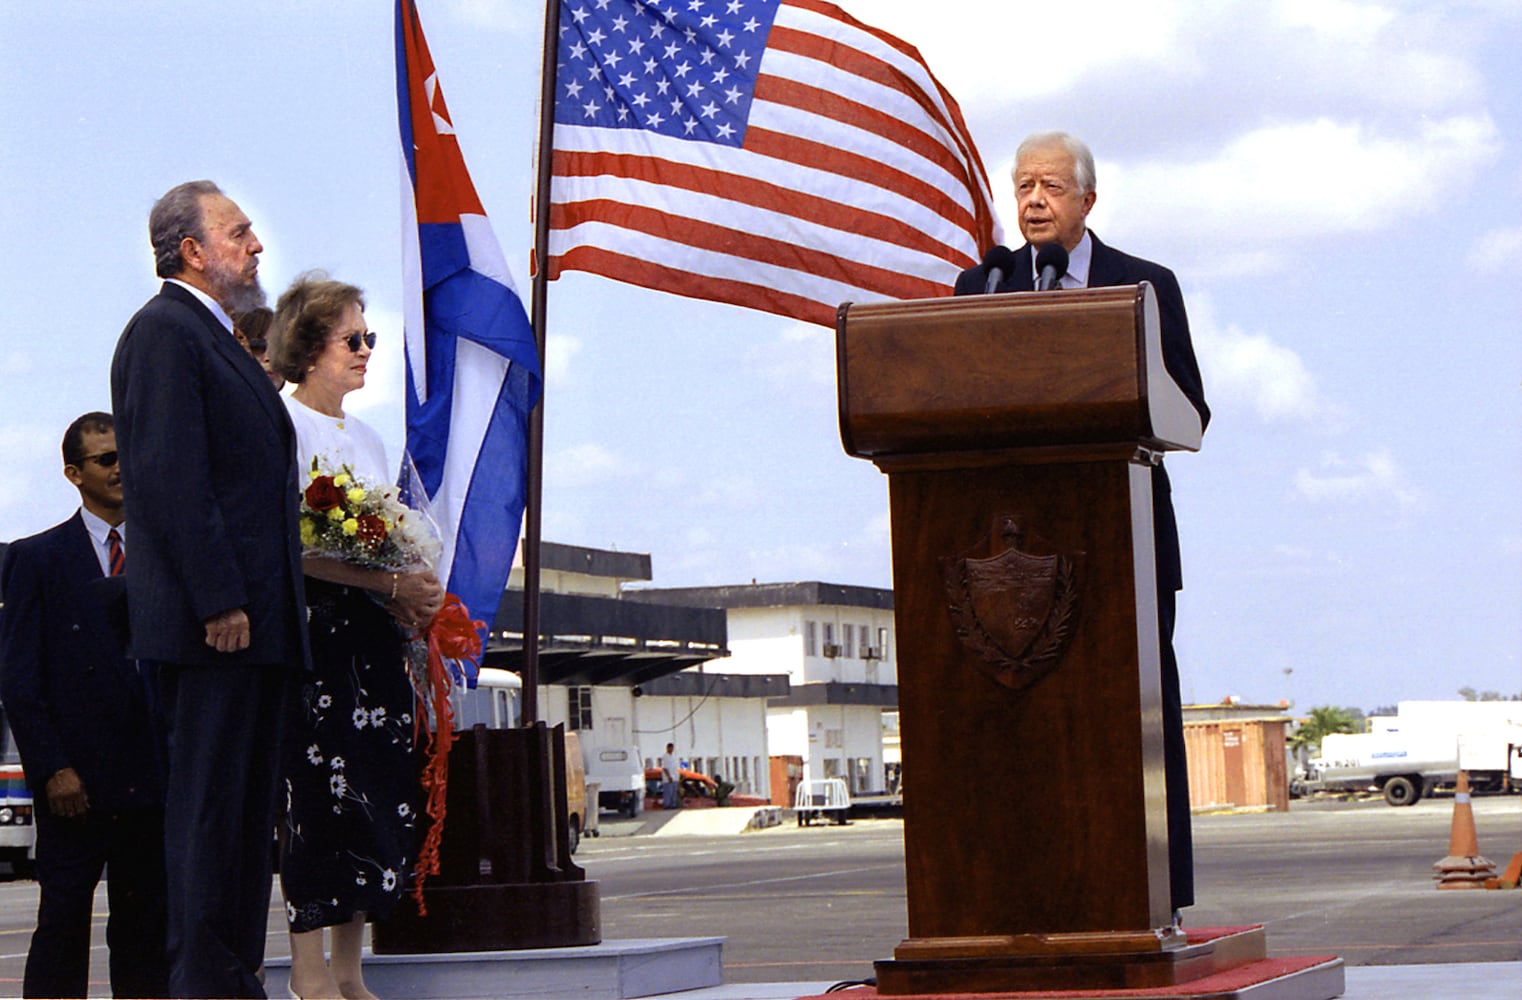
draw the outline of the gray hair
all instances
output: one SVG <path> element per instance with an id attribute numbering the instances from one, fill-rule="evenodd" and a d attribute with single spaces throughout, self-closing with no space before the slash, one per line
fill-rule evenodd
<path id="1" fill-rule="evenodd" d="M 183 183 L 171 189 L 154 204 L 149 217 L 150 239 L 155 258 L 156 274 L 162 278 L 176 277 L 184 271 L 185 264 L 180 247 L 184 238 L 189 237 L 203 244 L 206 240 L 202 202 L 202 196 L 224 194 L 216 184 L 207 179 Z"/>
<path id="2" fill-rule="evenodd" d="M 1017 149 L 1012 175 L 1018 168 L 1020 162 L 1029 154 L 1038 150 L 1060 147 L 1070 155 L 1074 162 L 1074 180 L 1081 193 L 1087 194 L 1096 190 L 1096 174 L 1092 153 L 1083 141 L 1067 133 L 1058 131 L 1032 133 L 1024 139 Z"/>

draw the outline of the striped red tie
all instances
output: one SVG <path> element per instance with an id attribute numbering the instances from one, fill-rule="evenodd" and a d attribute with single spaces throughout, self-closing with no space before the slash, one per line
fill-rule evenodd
<path id="1" fill-rule="evenodd" d="M 108 532 L 107 538 L 109 567 L 111 576 L 118 576 L 123 575 L 125 568 L 125 557 L 121 536 L 115 528 L 111 528 Z"/>

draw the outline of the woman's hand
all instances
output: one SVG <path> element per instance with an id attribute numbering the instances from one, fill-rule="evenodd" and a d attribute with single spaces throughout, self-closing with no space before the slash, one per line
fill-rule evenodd
<path id="1" fill-rule="evenodd" d="M 399 573 L 394 579 L 395 595 L 388 605 L 389 610 L 401 625 L 413 631 L 426 627 L 443 606 L 445 595 L 444 590 L 431 568 Z"/>

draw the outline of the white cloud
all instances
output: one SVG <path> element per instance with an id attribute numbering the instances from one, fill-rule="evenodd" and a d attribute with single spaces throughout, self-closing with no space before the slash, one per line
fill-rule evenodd
<path id="1" fill-rule="evenodd" d="M 562 386 L 570 382 L 572 361 L 581 352 L 583 345 L 581 338 L 573 335 L 551 332 L 546 341 L 545 350 L 546 383 L 553 387 Z"/>
<path id="2" fill-rule="evenodd" d="M 1494 229 L 1484 234 L 1476 243 L 1467 256 L 1468 267 L 1488 275 L 1522 272 L 1522 225 L 1514 227 Z"/>
<path id="3" fill-rule="evenodd" d="M 1313 503 L 1345 504 L 1366 501 L 1392 501 L 1403 511 L 1421 508 L 1425 502 L 1420 492 L 1411 486 L 1388 450 L 1377 450 L 1351 462 L 1334 453 L 1325 456 L 1317 470 L 1302 468 L 1295 474 L 1295 492 L 1302 498 Z"/>
<path id="4" fill-rule="evenodd" d="M 894 34 L 916 46 L 942 83 L 956 95 L 1019 93 L 1022 97 L 1037 98 L 1064 93 L 1093 68 L 1118 64 L 1164 64 L 1179 51 L 1177 36 L 1191 6 L 1181 0 L 1156 0 L 1142 5 L 1126 0 L 1094 0 L 1064 8 L 1062 19 L 1082 26 L 1081 43 L 1047 44 L 1033 30 L 1033 11 L 1026 5 L 978 3 L 975 14 L 929 17 L 923 0 L 873 0 L 852 9 L 869 24 Z M 975 17 L 976 30 L 968 31 L 967 16 Z M 1012 50 L 1011 39 L 1023 40 Z M 1048 21 L 1041 27 L 1058 28 Z"/>
<path id="5" fill-rule="evenodd" d="M 812 324 L 795 323 L 784 327 L 775 339 L 752 347 L 746 353 L 746 366 L 788 386 L 803 383 L 834 386 L 836 380 L 835 361 L 835 334 L 833 329 Z"/>
<path id="6" fill-rule="evenodd" d="M 501 0 L 455 0 L 450 11 L 453 17 L 471 27 L 516 32 L 539 29 L 542 22 L 543 10 L 535 5 L 515 0 L 508 2 Z"/>
<path id="7" fill-rule="evenodd" d="M 33 422 L 11 424 L 0 428 L 0 463 L 6 470 L 6 475 L 0 478 L 0 540 L 9 541 L 35 533 L 66 519 L 79 504 L 78 494 L 62 475 L 62 458 L 58 449 L 66 423 L 58 426 Z"/>
<path id="8" fill-rule="evenodd" d="M 1387 132 L 1360 121 L 1328 118 L 1266 126 L 1241 134 L 1212 155 L 1189 162 L 1155 161 L 1109 167 L 1102 173 L 1101 200 L 1112 200 L 1117 228 L 1123 233 L 1166 233 L 1172 241 L 1253 246 L 1284 243 L 1302 246 L 1312 238 L 1378 230 L 1416 213 L 1439 211 L 1443 200 L 1424 197 L 1427 192 L 1461 185 L 1495 157 L 1500 147 L 1499 131 L 1487 113 L 1476 113 L 1420 122 L 1414 132 Z"/>
<path id="9" fill-rule="evenodd" d="M 599 444 L 584 443 L 546 455 L 544 473 L 546 485 L 552 485 L 557 489 L 580 488 L 636 475 L 639 471 L 632 463 Z"/>
<path id="10" fill-rule="evenodd" d="M 32 374 L 37 368 L 33 357 L 30 353 L 23 351 L 11 351 L 0 358 L 0 375 L 9 376 L 22 376 Z"/>
<path id="11" fill-rule="evenodd" d="M 1267 423 L 1300 422 L 1325 422 L 1337 410 L 1323 398 L 1309 369 L 1295 350 L 1278 343 L 1265 333 L 1249 333 L 1234 324 L 1220 324 L 1209 295 L 1197 293 L 1190 298 L 1191 332 L 1207 394 L 1213 405 L 1225 407 L 1241 401 L 1250 404 L 1257 417 Z"/>

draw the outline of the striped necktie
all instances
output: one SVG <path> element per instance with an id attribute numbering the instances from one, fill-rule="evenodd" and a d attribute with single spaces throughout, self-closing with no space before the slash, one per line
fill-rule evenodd
<path id="1" fill-rule="evenodd" d="M 113 527 L 108 531 L 107 538 L 109 570 L 109 576 L 118 576 L 123 575 L 125 568 L 125 555 L 121 537 L 118 531 Z"/>

